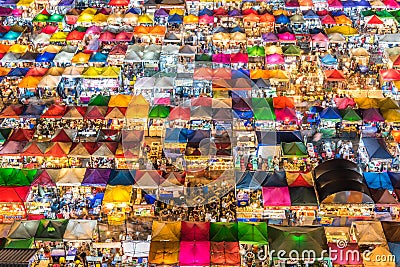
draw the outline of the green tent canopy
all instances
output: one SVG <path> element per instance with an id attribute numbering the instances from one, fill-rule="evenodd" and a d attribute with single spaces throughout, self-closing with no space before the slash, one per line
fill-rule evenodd
<path id="1" fill-rule="evenodd" d="M 242 243 L 253 244 L 264 245 L 268 243 L 267 228 L 267 224 L 264 222 L 239 222 L 238 225 L 238 237 L 240 242 Z"/>
<path id="2" fill-rule="evenodd" d="M 272 107 L 269 101 L 269 99 L 265 98 L 252 98 L 252 106 L 254 109 L 257 108 L 262 108 L 267 107 L 271 108 Z"/>
<path id="3" fill-rule="evenodd" d="M 79 32 L 87 32 L 85 31 L 89 28 L 81 26 L 77 26 L 77 27 L 73 29 Z"/>
<path id="4" fill-rule="evenodd" d="M 257 120 L 271 121 L 275 120 L 275 115 L 274 113 L 269 106 L 265 106 L 267 107 L 259 108 L 254 108 L 254 118 Z"/>
<path id="5" fill-rule="evenodd" d="M 56 22 L 58 23 L 63 21 L 64 20 L 64 16 L 60 14 L 55 14 L 51 15 L 48 19 L 47 22 Z"/>
<path id="6" fill-rule="evenodd" d="M 376 13 L 376 17 L 377 16 L 382 19 L 394 19 L 394 16 L 387 11 L 386 10 L 382 10 L 380 11 L 376 11 L 375 15 Z"/>
<path id="7" fill-rule="evenodd" d="M 3 168 L 1 169 L 0 170 L 0 185 L 5 186 L 30 186 L 36 175 L 37 171 L 37 169 L 25 169 L 23 170 L 11 168 Z"/>
<path id="8" fill-rule="evenodd" d="M 36 240 L 47 241 L 54 241 L 63 240 L 63 238 L 66 228 L 68 224 L 68 220 L 63 219 L 57 220 L 50 220 L 42 219 L 39 224 L 35 237 Z"/>
<path id="9" fill-rule="evenodd" d="M 210 237 L 211 241 L 216 242 L 236 242 L 239 240 L 238 237 L 238 224 L 234 222 L 216 222 L 210 224 Z"/>
<path id="10" fill-rule="evenodd" d="M 374 11 L 369 9 L 370 10 L 367 10 L 361 11 L 361 13 L 363 17 L 367 17 L 375 15 L 375 12 Z"/>
<path id="11" fill-rule="evenodd" d="M 5 142 L 8 138 L 12 130 L 12 128 L 3 128 L 5 129 L 0 129 L 0 144 Z"/>
<path id="12" fill-rule="evenodd" d="M 265 56 L 265 48 L 261 46 L 254 46 L 252 47 L 247 47 L 247 50 L 248 56 L 253 57 L 261 56 Z"/>
<path id="13" fill-rule="evenodd" d="M 196 55 L 195 57 L 195 61 L 210 61 L 211 63 L 212 59 L 212 56 L 206 54 L 202 54 L 200 55 Z"/>
<path id="14" fill-rule="evenodd" d="M 304 143 L 299 142 L 295 142 L 287 143 L 282 142 L 282 149 L 284 156 L 289 157 L 302 157 L 307 156 L 307 150 L 304 144 Z"/>
<path id="15" fill-rule="evenodd" d="M 22 249 L 26 249 L 31 248 L 33 247 L 34 239 L 35 238 L 30 238 L 28 239 L 7 239 L 7 241 L 5 245 L 5 248 Z"/>
<path id="16" fill-rule="evenodd" d="M 88 104 L 90 106 L 108 106 L 108 104 L 110 100 L 110 96 L 96 95 L 97 96 L 92 96 Z"/>
<path id="17" fill-rule="evenodd" d="M 362 121 L 362 119 L 359 114 L 355 110 L 351 108 L 347 108 L 343 113 L 342 117 L 343 121 L 348 121 L 353 122 Z"/>
<path id="18" fill-rule="evenodd" d="M 301 49 L 297 46 L 293 45 L 289 45 L 291 46 L 284 47 L 284 55 L 287 56 L 300 56 L 301 54 Z"/>
<path id="19" fill-rule="evenodd" d="M 44 14 L 38 14 L 33 20 L 33 22 L 46 22 L 49 18 L 49 16 Z"/>
<path id="20" fill-rule="evenodd" d="M 150 111 L 148 117 L 151 118 L 166 118 L 168 117 L 170 112 L 170 108 L 167 106 L 159 105 L 155 105 Z"/>

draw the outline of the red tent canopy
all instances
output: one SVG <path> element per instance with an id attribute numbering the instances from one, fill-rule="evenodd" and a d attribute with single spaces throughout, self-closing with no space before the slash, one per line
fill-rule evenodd
<path id="1" fill-rule="evenodd" d="M 129 0 L 112 0 L 107 4 L 110 6 L 128 6 L 130 2 Z"/>
<path id="2" fill-rule="evenodd" d="M 390 69 L 386 70 L 380 70 L 379 74 L 380 74 L 381 79 L 384 81 L 400 81 L 400 71 L 398 70 L 393 69 Z"/>
<path id="3" fill-rule="evenodd" d="M 60 105 L 54 104 L 49 107 L 49 108 L 45 113 L 41 115 L 41 118 L 62 118 L 66 111 L 66 106 L 64 105 Z"/>
<path id="4" fill-rule="evenodd" d="M 63 157 L 67 157 L 69 151 L 65 151 L 62 146 L 64 146 L 57 142 L 56 143 L 52 143 L 51 145 L 44 154 L 44 155 L 50 157 L 48 156 L 59 158 Z"/>
<path id="5" fill-rule="evenodd" d="M 195 98 L 191 99 L 191 106 L 207 106 L 211 107 L 212 105 L 212 98 L 210 97 L 197 97 L 199 98 Z"/>
<path id="6" fill-rule="evenodd" d="M 186 107 L 174 107 L 171 111 L 169 117 L 170 120 L 178 120 L 176 119 L 185 120 L 190 120 L 190 108 Z"/>
<path id="7" fill-rule="evenodd" d="M 46 147 L 41 145 L 40 147 L 38 144 L 39 143 L 33 142 L 29 144 L 28 145 L 20 155 L 23 156 L 43 156 Z M 46 143 L 42 143 L 40 144 L 44 144 Z"/>
<path id="8" fill-rule="evenodd" d="M 181 227 L 181 240 L 184 241 L 208 241 L 209 239 L 210 222 L 192 222 L 186 221 L 188 222 L 182 222 Z"/>
<path id="9" fill-rule="evenodd" d="M 10 141 L 30 141 L 33 137 L 35 130 L 33 129 L 24 129 L 18 128 L 20 129 L 14 129 L 14 130 L 11 135 L 8 139 Z"/>
<path id="10" fill-rule="evenodd" d="M 48 70 L 48 68 L 39 67 L 35 67 L 30 69 L 29 70 L 26 74 L 25 77 L 27 76 L 40 77 L 44 76 Z"/>
<path id="11" fill-rule="evenodd" d="M 237 242 L 211 242 L 211 264 L 214 265 L 240 266 L 241 260 L 239 252 L 239 243 Z"/>
<path id="12" fill-rule="evenodd" d="M 35 179 L 32 183 L 31 186 L 39 186 L 37 185 L 46 186 L 56 186 L 56 185 L 52 178 L 47 171 L 48 170 L 42 170 L 42 171 Z"/>
<path id="13" fill-rule="evenodd" d="M 345 79 L 343 72 L 339 70 L 333 69 L 335 70 L 325 70 L 325 76 L 327 81 L 344 81 Z"/>
<path id="14" fill-rule="evenodd" d="M 293 98 L 291 98 L 284 96 L 280 96 L 278 97 L 274 97 L 273 100 L 273 104 L 274 108 L 284 108 L 288 107 L 289 108 L 293 108 L 295 107 Z"/>
<path id="15" fill-rule="evenodd" d="M 100 37 L 97 39 L 104 42 L 110 42 L 115 40 L 115 34 L 112 33 L 108 31 L 106 32 L 101 33 Z"/>
<path id="16" fill-rule="evenodd" d="M 70 136 L 68 135 L 64 129 L 61 129 L 51 140 L 51 142 L 72 142 L 72 140 Z"/>
<path id="17" fill-rule="evenodd" d="M 56 32 L 58 30 L 58 26 L 46 25 L 41 31 L 41 33 L 48 34 L 52 34 Z"/>
<path id="18" fill-rule="evenodd" d="M 21 153 L 26 145 L 27 142 L 25 141 L 7 141 L 3 146 L 1 150 L 0 151 L 0 155 L 8 155 L 15 156 L 20 154 L 18 153 Z"/>
<path id="19" fill-rule="evenodd" d="M 89 106 L 87 110 L 85 116 L 84 114 L 84 119 L 89 119 L 94 120 L 99 119 L 104 120 L 107 111 L 107 107 L 95 106 Z"/>
<path id="20" fill-rule="evenodd" d="M 383 22 L 380 18 L 375 15 L 373 15 L 367 23 L 369 25 L 382 25 L 383 23 Z"/>
<path id="21" fill-rule="evenodd" d="M 9 105 L 11 106 L 6 106 L 6 107 L 0 114 L 0 118 L 19 118 L 19 115 L 23 112 L 24 108 L 24 106 L 22 105 Z"/>
<path id="22" fill-rule="evenodd" d="M 83 40 L 85 35 L 85 32 L 80 32 L 76 30 L 71 31 L 67 36 L 66 39 L 68 41 Z"/>
<path id="23" fill-rule="evenodd" d="M 26 201 L 30 188 L 30 186 L 9 187 L 5 186 L 1 186 L 0 189 L 0 203 L 22 203 Z"/>

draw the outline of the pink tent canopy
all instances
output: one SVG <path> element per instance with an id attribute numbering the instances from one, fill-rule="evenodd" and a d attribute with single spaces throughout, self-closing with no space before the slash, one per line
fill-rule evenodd
<path id="1" fill-rule="evenodd" d="M 296 114 L 294 109 L 290 108 L 283 108 L 281 109 L 275 109 L 276 120 L 279 121 L 297 121 L 297 119 Z"/>
<path id="2" fill-rule="evenodd" d="M 166 97 L 164 98 L 154 98 L 154 104 L 159 105 L 170 105 L 170 98 L 166 98 Z"/>
<path id="3" fill-rule="evenodd" d="M 170 112 L 170 117 L 169 115 L 170 120 L 178 120 L 176 119 L 185 120 L 190 120 L 190 108 L 186 107 L 174 107 Z"/>
<path id="4" fill-rule="evenodd" d="M 22 15 L 24 11 L 21 9 L 13 9 L 11 13 L 12 13 L 13 16 L 18 17 L 22 16 Z"/>
<path id="5" fill-rule="evenodd" d="M 336 25 L 336 21 L 335 20 L 331 15 L 328 14 L 326 15 L 322 18 L 321 19 L 321 24 L 326 25 Z"/>
<path id="6" fill-rule="evenodd" d="M 112 33 L 107 31 L 108 32 L 105 32 L 101 33 L 100 38 L 99 36 L 99 40 L 104 42 L 113 41 L 115 40 L 115 37 L 116 35 Z"/>
<path id="7" fill-rule="evenodd" d="M 296 41 L 295 35 L 291 33 L 287 32 L 286 33 L 280 34 L 278 34 L 279 41 L 288 41 L 293 42 L 291 41 Z"/>
<path id="8" fill-rule="evenodd" d="M 206 14 L 207 15 L 200 16 L 199 19 L 199 24 L 213 24 L 214 22 L 214 17 L 212 16 L 210 16 Z"/>
<path id="9" fill-rule="evenodd" d="M 212 56 L 212 60 L 215 64 L 216 63 L 230 64 L 230 54 L 227 54 L 219 53 L 217 54 L 213 54 Z"/>
<path id="10" fill-rule="evenodd" d="M 312 36 L 312 41 L 315 43 L 325 43 L 329 41 L 328 37 L 326 36 L 322 33 L 319 33 Z"/>
<path id="11" fill-rule="evenodd" d="M 199 98 L 195 98 L 191 99 L 191 106 L 207 106 L 211 107 L 212 105 L 212 98 L 210 97 L 197 97 Z"/>
<path id="12" fill-rule="evenodd" d="M 270 55 L 266 56 L 266 63 L 269 64 L 283 64 L 285 63 L 283 55 L 279 54 L 275 54 L 277 53 Z"/>
<path id="13" fill-rule="evenodd" d="M 243 53 L 239 53 L 241 52 L 235 54 L 231 54 L 231 58 L 230 59 L 231 63 L 248 63 L 248 55 Z"/>
<path id="14" fill-rule="evenodd" d="M 180 246 L 179 260 L 180 266 L 206 266 L 210 265 L 210 241 L 181 241 Z"/>
<path id="15" fill-rule="evenodd" d="M 232 78 L 232 74 L 230 69 L 224 68 L 218 68 L 213 70 L 213 79 L 230 79 Z"/>
<path id="16" fill-rule="evenodd" d="M 288 187 L 263 187 L 262 189 L 263 201 L 264 206 L 268 207 L 269 206 L 291 206 L 291 201 Z"/>
<path id="17" fill-rule="evenodd" d="M 341 2 L 342 1 L 336 0 L 329 0 L 328 3 L 329 7 L 332 8 L 343 8 L 343 6 Z"/>
<path id="18" fill-rule="evenodd" d="M 47 34 L 51 34 L 55 33 L 58 29 L 58 26 L 47 25 L 43 28 L 42 28 L 40 32 L 43 33 Z"/>
<path id="19" fill-rule="evenodd" d="M 334 100 L 338 109 L 346 109 L 348 107 L 354 107 L 356 105 L 355 101 L 351 98 L 346 97 L 344 98 L 335 98 Z"/>
<path id="20" fill-rule="evenodd" d="M 86 34 L 92 34 L 97 35 L 101 34 L 101 30 L 102 31 L 100 27 L 98 26 L 92 25 L 94 26 L 90 26 L 86 31 Z"/>
<path id="21" fill-rule="evenodd" d="M 196 80 L 211 80 L 213 77 L 213 69 L 209 68 L 198 68 L 194 70 L 194 73 L 193 78 Z"/>
<path id="22" fill-rule="evenodd" d="M 394 0 L 385 0 L 382 2 L 386 5 L 385 6 L 392 9 L 396 9 L 400 8 L 400 4 L 398 3 Z"/>
<path id="23" fill-rule="evenodd" d="M 183 221 L 181 225 L 181 240 L 184 241 L 208 241 L 209 239 L 209 235 L 210 223 L 208 222 L 197 222 Z"/>

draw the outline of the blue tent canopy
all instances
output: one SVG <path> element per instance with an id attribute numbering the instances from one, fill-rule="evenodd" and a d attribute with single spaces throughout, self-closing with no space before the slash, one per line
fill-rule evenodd
<path id="1" fill-rule="evenodd" d="M 290 19 L 286 16 L 282 14 L 278 16 L 277 16 L 275 20 L 275 23 L 278 24 L 288 24 L 290 21 Z"/>
<path id="2" fill-rule="evenodd" d="M 20 37 L 22 33 L 20 32 L 15 32 L 11 30 L 9 31 L 2 36 L 1 37 L 0 39 L 2 40 L 6 40 L 11 41 L 16 40 Z"/>
<path id="3" fill-rule="evenodd" d="M 203 140 L 210 137 L 211 132 L 208 130 L 194 130 L 196 131 L 189 132 L 188 137 L 188 142 L 191 143 L 199 143 Z"/>
<path id="4" fill-rule="evenodd" d="M 134 185 L 134 179 L 135 171 L 133 170 L 120 170 L 118 171 L 113 169 L 111 172 L 110 177 L 108 183 L 110 185 L 126 185 L 124 186 Z"/>
<path id="5" fill-rule="evenodd" d="M 322 63 L 326 65 L 334 65 L 338 64 L 338 63 L 337 59 L 332 56 L 331 54 L 329 54 L 325 55 L 325 56 L 321 58 Z"/>
<path id="6" fill-rule="evenodd" d="M 392 185 L 395 189 L 400 189 L 400 173 L 398 172 L 388 172 L 388 174 L 390 178 Z"/>
<path id="7" fill-rule="evenodd" d="M 361 0 L 359 1 L 354 1 L 355 6 L 358 7 L 371 7 L 370 2 L 366 0 Z"/>
<path id="8" fill-rule="evenodd" d="M 166 131 L 164 143 L 186 143 L 187 141 L 187 137 L 188 129 L 184 128 L 167 128 Z"/>
<path id="9" fill-rule="evenodd" d="M 107 62 L 108 54 L 100 53 L 95 53 L 93 54 L 92 54 L 89 60 L 89 62 L 93 62 L 100 63 Z"/>
<path id="10" fill-rule="evenodd" d="M 245 33 L 245 30 L 242 28 L 238 26 L 235 27 L 230 30 L 231 33 L 238 32 Z"/>
<path id="11" fill-rule="evenodd" d="M 393 187 L 392 183 L 389 177 L 388 173 L 384 172 L 380 173 L 374 172 L 364 172 L 364 177 L 369 188 L 376 189 L 386 189 L 392 191 L 394 190 Z"/>
<path id="12" fill-rule="evenodd" d="M 171 23 L 180 24 L 184 21 L 183 20 L 182 16 L 178 15 L 179 14 L 175 14 L 173 15 L 168 17 L 168 23 Z"/>
<path id="13" fill-rule="evenodd" d="M 133 7 L 129 9 L 126 13 L 138 14 L 139 16 L 141 13 L 141 12 L 140 8 L 134 7 Z"/>
<path id="14" fill-rule="evenodd" d="M 286 187 L 288 186 L 286 176 L 286 172 L 284 171 L 276 171 L 274 172 L 267 172 L 267 179 L 264 180 L 262 186 L 265 187 Z"/>
<path id="15" fill-rule="evenodd" d="M 102 201 L 104 197 L 104 193 L 98 193 L 91 198 L 89 198 L 91 206 L 93 207 L 97 207 L 97 206 L 101 205 Z"/>
<path id="16" fill-rule="evenodd" d="M 253 111 L 245 111 L 235 110 L 234 108 L 233 112 L 234 116 L 235 116 L 241 119 L 246 120 L 247 120 L 254 117 Z"/>
<path id="17" fill-rule="evenodd" d="M 26 75 L 29 70 L 29 68 L 14 68 L 6 75 L 9 77 L 22 77 Z"/>
<path id="18" fill-rule="evenodd" d="M 395 260 L 396 266 L 400 266 L 400 242 L 388 242 L 389 249 L 391 253 L 391 254 L 395 256 Z"/>
<path id="19" fill-rule="evenodd" d="M 347 15 L 341 10 L 333 10 L 332 12 L 331 10 L 331 14 L 334 18 L 335 17 L 343 15 Z"/>
<path id="20" fill-rule="evenodd" d="M 300 131 L 256 131 L 256 135 L 257 139 L 259 145 L 275 145 L 280 144 L 283 142 L 302 142 L 303 140 L 302 136 Z"/>
<path id="21" fill-rule="evenodd" d="M 46 52 L 42 54 L 40 54 L 38 55 L 35 61 L 38 62 L 52 62 L 57 54 L 58 53 L 52 53 Z"/>
<path id="22" fill-rule="evenodd" d="M 304 19 L 319 19 L 319 16 L 312 10 L 306 10 L 308 11 L 303 11 L 303 15 Z"/>
<path id="23" fill-rule="evenodd" d="M 393 158 L 388 149 L 385 140 L 382 138 L 371 138 L 367 137 L 369 138 L 362 138 L 362 141 L 366 149 L 369 156 L 370 160 L 374 160 L 379 159 L 377 160 L 391 159 Z"/>
<path id="24" fill-rule="evenodd" d="M 263 171 L 255 171 L 257 172 L 251 171 L 247 171 L 243 172 L 239 171 L 235 173 L 236 181 L 236 188 L 239 189 L 247 189 L 254 190 L 261 189 L 262 185 L 263 184 L 265 180 L 267 180 L 270 175 L 270 173 Z"/>
<path id="25" fill-rule="evenodd" d="M 205 8 L 200 11 L 199 12 L 199 16 L 208 15 L 208 16 L 212 16 L 214 13 L 212 10 Z"/>
<path id="26" fill-rule="evenodd" d="M 342 119 L 338 112 L 337 112 L 331 107 L 327 107 L 319 114 L 321 119 L 328 120 L 340 120 Z"/>
<path id="27" fill-rule="evenodd" d="M 343 1 L 341 2 L 344 8 L 355 8 L 356 6 L 356 4 L 352 1 Z"/>
<path id="28" fill-rule="evenodd" d="M 314 28 L 309 31 L 311 35 L 312 34 L 324 33 L 324 30 L 319 28 Z"/>
<path id="29" fill-rule="evenodd" d="M 31 105 L 27 105 L 24 110 L 20 116 L 22 117 L 29 118 L 38 118 L 42 115 L 43 111 L 46 107 L 45 105 L 39 105 L 29 104 Z"/>

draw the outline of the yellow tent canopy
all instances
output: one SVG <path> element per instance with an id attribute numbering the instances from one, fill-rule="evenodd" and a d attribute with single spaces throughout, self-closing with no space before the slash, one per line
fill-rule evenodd
<path id="1" fill-rule="evenodd" d="M 358 108 L 363 109 L 375 108 L 379 108 L 379 100 L 374 98 L 355 98 L 354 100 L 356 103 L 358 107 Z"/>
<path id="2" fill-rule="evenodd" d="M 46 73 L 46 75 L 57 76 L 61 76 L 63 73 L 65 69 L 61 67 L 51 67 Z"/>
<path id="3" fill-rule="evenodd" d="M 198 17 L 192 14 L 189 15 L 184 17 L 183 19 L 183 23 L 186 24 L 197 24 L 199 20 Z"/>
<path id="4" fill-rule="evenodd" d="M 129 104 L 132 98 L 132 96 L 130 95 L 124 95 L 121 94 L 117 95 L 112 95 L 108 104 L 109 107 L 128 107 Z"/>
<path id="5" fill-rule="evenodd" d="M 391 254 L 389 250 L 386 247 L 382 246 L 376 246 L 372 251 L 372 252 L 367 254 L 363 254 L 363 263 L 365 267 L 394 267 L 396 266 L 395 261 L 395 256 Z"/>
<path id="6" fill-rule="evenodd" d="M 123 19 L 124 23 L 132 25 L 133 24 L 137 24 L 139 17 L 139 15 L 131 13 L 127 13 L 127 15 L 126 13 Z"/>
<path id="7" fill-rule="evenodd" d="M 59 46 L 53 45 L 50 45 L 46 46 L 46 47 L 42 49 L 41 53 L 47 52 L 50 53 L 58 53 L 61 49 L 63 47 Z"/>
<path id="8" fill-rule="evenodd" d="M 71 61 L 71 63 L 79 64 L 83 64 L 88 63 L 88 62 L 90 58 L 91 54 L 87 54 L 82 52 L 79 53 L 74 55 Z"/>
<path id="9" fill-rule="evenodd" d="M 150 18 L 150 16 L 146 14 L 142 14 L 144 15 L 139 15 L 138 22 L 138 23 L 143 24 L 152 24 L 153 22 L 152 18 Z"/>
<path id="10" fill-rule="evenodd" d="M 289 81 L 289 75 L 286 71 L 280 70 L 268 70 L 268 75 L 270 79 L 274 79 L 280 81 Z"/>
<path id="11" fill-rule="evenodd" d="M 107 185 L 104 196 L 103 201 L 105 203 L 128 203 L 131 201 L 132 187 L 133 186 L 125 186 L 121 185 L 113 186 Z"/>
<path id="12" fill-rule="evenodd" d="M 92 16 L 91 22 L 96 23 L 106 23 L 108 19 L 109 16 L 101 13 L 98 14 L 93 17 Z"/>
<path id="13" fill-rule="evenodd" d="M 0 67 L 0 76 L 6 76 L 11 70 L 11 68 Z"/>
<path id="14" fill-rule="evenodd" d="M 103 72 L 103 68 L 93 67 L 89 67 L 83 72 L 81 76 L 84 78 L 99 78 L 101 73 Z"/>
<path id="15" fill-rule="evenodd" d="M 282 15 L 287 16 L 289 15 L 287 11 L 285 10 L 280 9 L 273 12 L 274 17 L 275 16 L 277 16 Z"/>
<path id="16" fill-rule="evenodd" d="M 17 4 L 17 6 L 26 7 L 27 7 L 31 6 L 34 2 L 34 0 L 20 0 Z"/>
<path id="17" fill-rule="evenodd" d="M 152 230 L 152 236 L 151 240 L 154 241 L 178 241 L 180 240 L 181 230 L 181 222 L 167 222 L 153 221 Z"/>
<path id="18" fill-rule="evenodd" d="M 68 35 L 68 32 L 57 32 L 53 34 L 50 39 L 50 42 L 65 42 Z"/>
<path id="19" fill-rule="evenodd" d="M 43 77 L 38 84 L 37 87 L 45 88 L 55 88 L 58 86 L 60 82 L 62 77 L 60 76 L 55 76 L 47 75 Z"/>
<path id="20" fill-rule="evenodd" d="M 176 14 L 182 16 L 184 15 L 185 11 L 182 9 L 174 8 L 170 10 L 169 14 L 170 16 Z"/>
<path id="21" fill-rule="evenodd" d="M 87 8 L 81 12 L 81 16 L 82 14 L 86 14 L 95 15 L 97 12 L 97 10 L 93 8 Z"/>
<path id="22" fill-rule="evenodd" d="M 13 45 L 9 48 L 9 52 L 18 53 L 20 54 L 23 53 L 27 52 L 29 48 L 27 45 L 15 44 Z"/>
<path id="23" fill-rule="evenodd" d="M 275 45 L 271 46 L 265 47 L 265 54 L 268 55 L 276 54 L 280 54 L 282 55 L 283 53 L 282 48 L 280 46 L 276 46 Z"/>
<path id="24" fill-rule="evenodd" d="M 388 109 L 390 110 L 386 110 L 382 111 L 382 114 L 385 120 L 385 121 L 389 122 L 396 123 L 400 122 L 400 110 L 398 109 Z"/>
<path id="25" fill-rule="evenodd" d="M 139 118 L 147 118 L 149 112 L 150 106 L 146 99 L 141 95 L 136 95 L 132 97 L 132 99 L 127 108 L 125 116 L 132 119 Z"/>
<path id="26" fill-rule="evenodd" d="M 121 69 L 118 67 L 109 66 L 105 68 L 104 68 L 100 76 L 104 78 L 118 78 L 120 74 Z"/>
<path id="27" fill-rule="evenodd" d="M 149 259 L 148 260 L 150 264 L 161 265 L 177 265 L 179 261 L 179 257 L 180 243 L 177 241 L 173 242 L 159 241 L 152 241 L 150 245 Z"/>
<path id="28" fill-rule="evenodd" d="M 77 22 L 86 23 L 91 22 L 93 20 L 94 16 L 95 15 L 90 14 L 86 14 L 85 12 L 85 14 L 81 13 L 81 14 L 78 18 Z"/>
<path id="29" fill-rule="evenodd" d="M 25 88 L 30 89 L 37 88 L 37 86 L 39 83 L 42 77 L 28 76 L 27 76 L 23 78 L 18 85 L 19 88 Z"/>
<path id="30" fill-rule="evenodd" d="M 351 35 L 357 35 L 358 33 L 357 29 L 353 28 L 349 26 L 335 26 L 331 28 L 326 28 L 325 30 L 327 34 L 335 33 L 339 33 L 346 36 Z"/>

